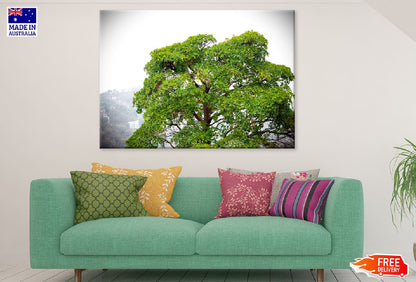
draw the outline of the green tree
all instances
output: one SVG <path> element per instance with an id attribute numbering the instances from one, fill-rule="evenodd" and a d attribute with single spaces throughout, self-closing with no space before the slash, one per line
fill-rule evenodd
<path id="1" fill-rule="evenodd" d="M 190 37 L 182 43 L 178 43 L 151 51 L 151 59 L 144 68 L 148 75 L 143 86 L 133 97 L 133 103 L 137 108 L 138 113 L 144 113 L 144 122 L 126 142 L 128 148 L 155 148 L 169 146 L 173 148 L 243 148 L 274 147 L 279 146 L 278 138 L 294 132 L 294 114 L 293 103 L 294 95 L 289 85 L 294 80 L 294 76 L 290 68 L 283 65 L 279 65 L 266 61 L 267 52 L 267 39 L 262 35 L 252 30 L 218 43 L 212 35 L 202 34 Z"/>

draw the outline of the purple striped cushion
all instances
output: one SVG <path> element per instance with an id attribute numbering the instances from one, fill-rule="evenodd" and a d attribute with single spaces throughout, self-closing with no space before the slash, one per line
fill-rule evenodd
<path id="1" fill-rule="evenodd" d="M 275 216 L 281 216 L 305 220 L 319 224 L 321 219 L 321 210 L 324 205 L 329 192 L 334 182 L 332 179 L 322 180 L 299 181 L 287 179 L 284 179 L 281 189 L 276 200 L 270 209 L 268 214 Z"/>

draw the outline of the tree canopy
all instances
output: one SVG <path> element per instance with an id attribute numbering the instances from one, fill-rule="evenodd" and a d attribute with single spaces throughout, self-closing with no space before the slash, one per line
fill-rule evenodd
<path id="1" fill-rule="evenodd" d="M 256 31 L 248 31 L 242 34 L 218 43 L 212 35 L 202 34 L 189 37 L 186 41 L 151 51 L 151 60 L 144 66 L 147 75 L 142 88 L 134 94 L 133 103 L 139 114 L 143 113 L 144 122 L 126 142 L 128 148 L 157 148 L 161 147 L 184 148 L 261 148 L 279 147 L 279 138 L 294 133 L 294 95 L 289 85 L 295 78 L 289 67 L 266 61 L 268 40 Z"/>

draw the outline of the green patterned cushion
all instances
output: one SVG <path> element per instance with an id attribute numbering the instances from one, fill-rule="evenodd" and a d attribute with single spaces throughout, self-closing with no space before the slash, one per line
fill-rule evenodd
<path id="1" fill-rule="evenodd" d="M 147 178 L 142 176 L 118 175 L 103 174 L 80 171 L 71 171 L 70 173 L 75 190 L 76 208 L 75 212 L 74 225 L 82 222 L 101 218 L 124 217 L 146 216 L 148 214 L 138 199 L 138 192 L 146 182 Z"/>

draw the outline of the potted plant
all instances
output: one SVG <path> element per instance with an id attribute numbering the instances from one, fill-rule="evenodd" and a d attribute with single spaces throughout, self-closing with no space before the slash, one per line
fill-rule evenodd
<path id="1" fill-rule="evenodd" d="M 409 140 L 405 139 L 407 143 L 394 149 L 399 150 L 397 154 L 392 160 L 393 168 L 393 190 L 391 202 L 391 209 L 393 223 L 397 228 L 395 214 L 399 215 L 400 224 L 402 221 L 404 216 L 409 218 L 412 220 L 412 224 L 414 227 L 414 216 L 416 209 L 416 145 Z M 413 252 L 416 260 L 416 242 L 413 246 Z"/>

